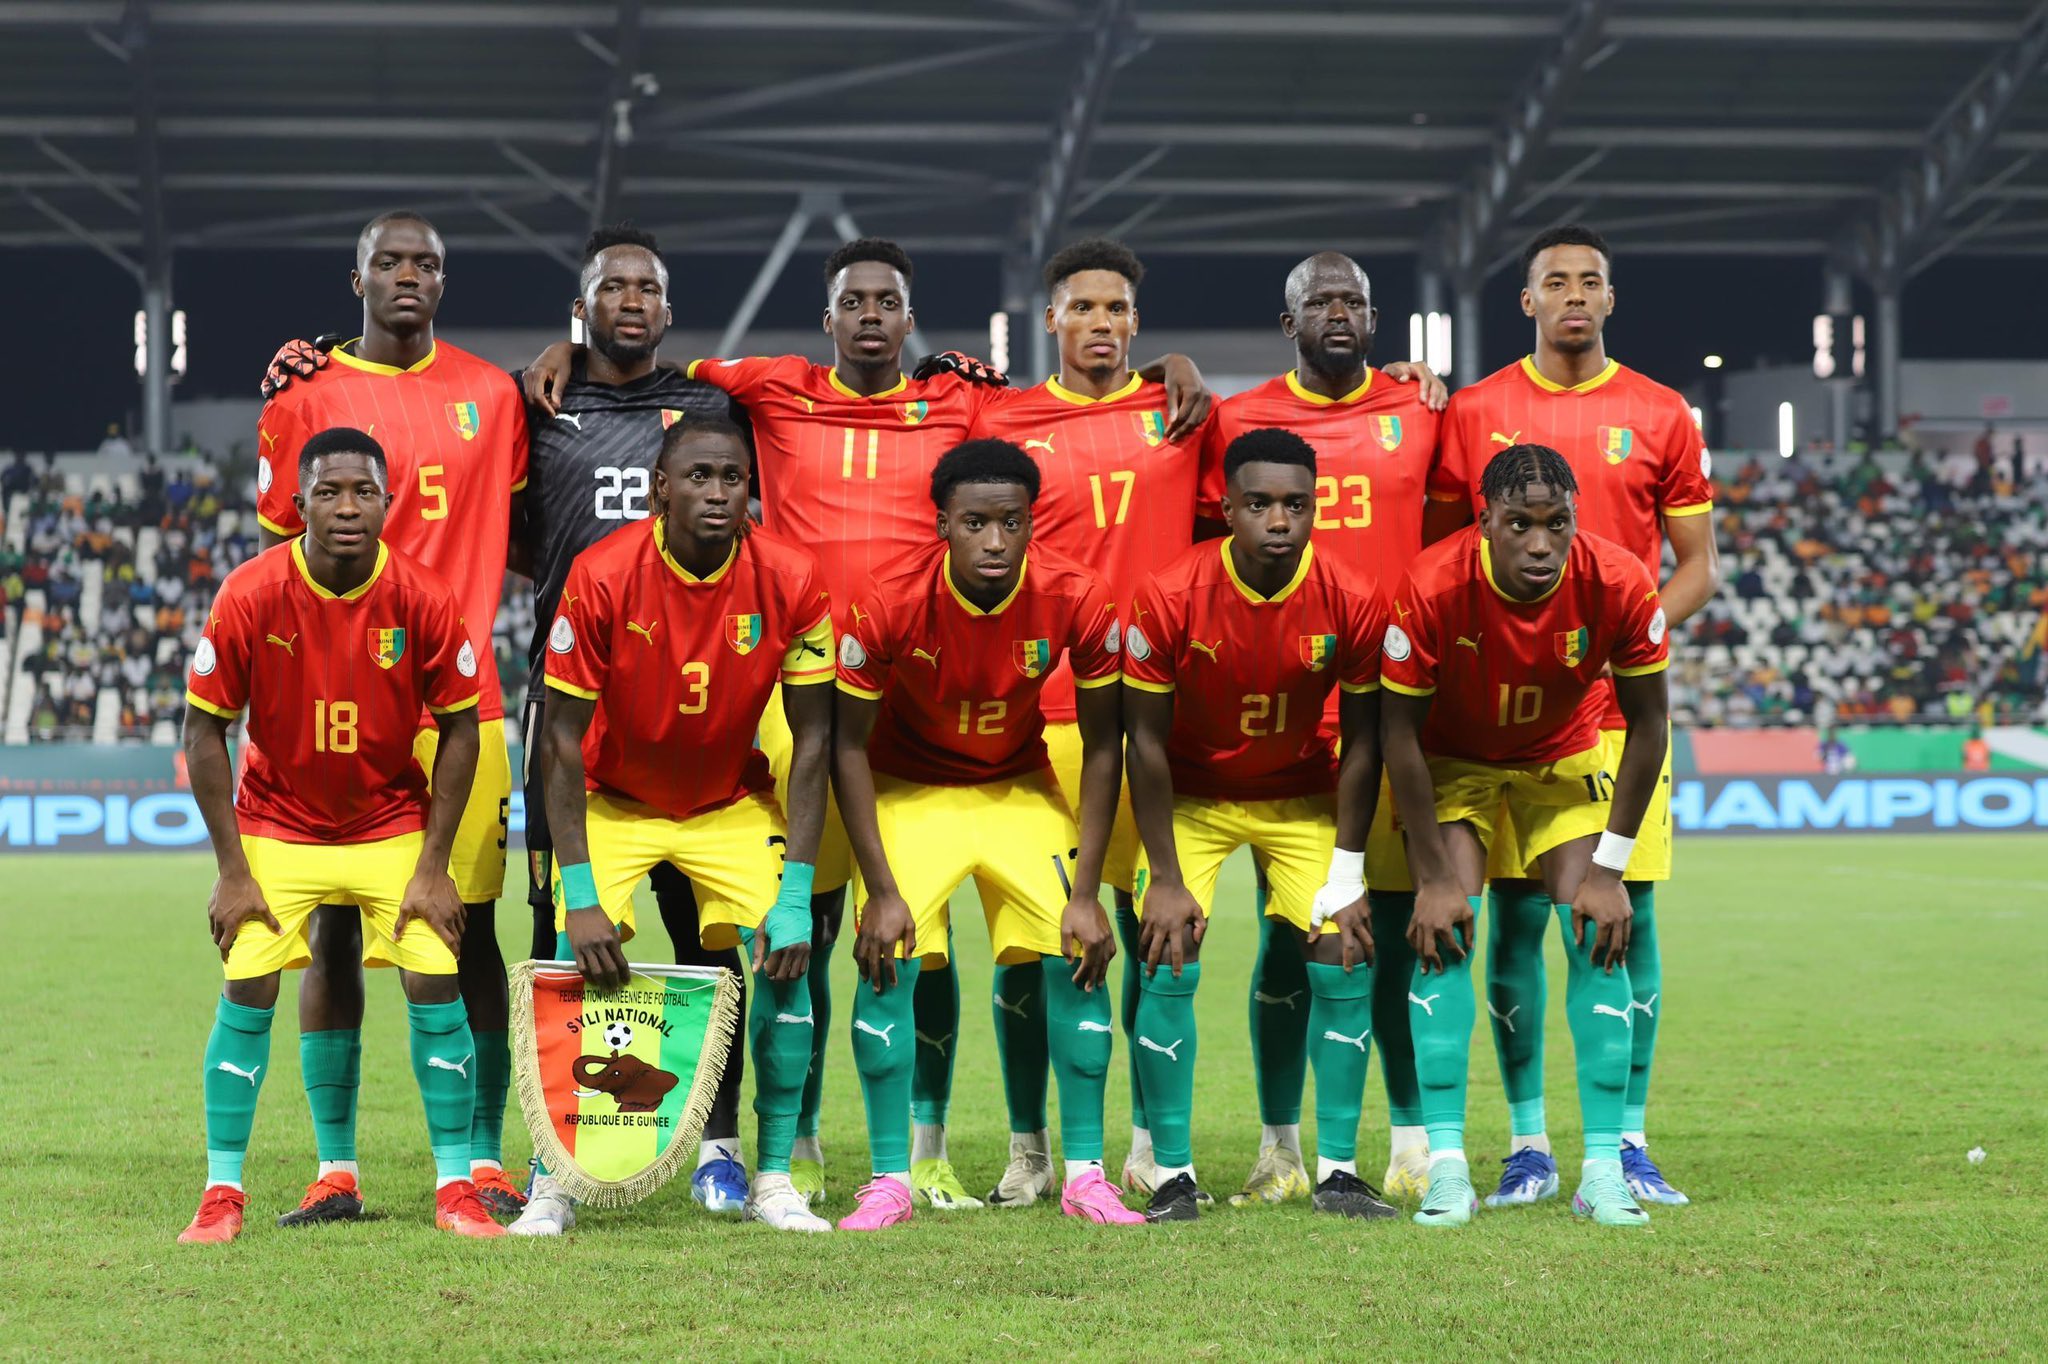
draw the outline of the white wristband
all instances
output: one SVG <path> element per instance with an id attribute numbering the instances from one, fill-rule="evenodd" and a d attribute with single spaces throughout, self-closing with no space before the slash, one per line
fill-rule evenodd
<path id="1" fill-rule="evenodd" d="M 1592 855 L 1592 861 L 1599 866 L 1618 873 L 1625 872 L 1637 840 L 1632 837 L 1625 837 L 1610 831 L 1603 831 Z"/>
<path id="2" fill-rule="evenodd" d="M 1337 847 L 1333 852 L 1327 879 L 1332 883 L 1341 885 L 1364 884 L 1364 852 L 1352 851 Z"/>

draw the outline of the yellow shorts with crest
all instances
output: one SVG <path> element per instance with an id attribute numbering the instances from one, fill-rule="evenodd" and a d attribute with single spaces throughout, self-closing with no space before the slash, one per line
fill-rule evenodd
<path id="1" fill-rule="evenodd" d="M 415 872 L 424 836 L 416 832 L 373 842 L 342 844 L 305 844 L 245 835 L 240 841 L 251 872 L 281 930 L 274 933 L 262 920 L 245 921 L 231 947 L 223 972 L 229 980 L 249 979 L 309 965 L 308 929 L 310 916 L 321 904 L 359 905 L 362 919 L 362 964 L 371 967 L 395 966 L 425 975 L 453 975 L 457 969 L 455 956 L 426 922 L 412 920 L 399 940 L 393 941 L 405 889 Z"/>
<path id="2" fill-rule="evenodd" d="M 745 796 L 729 805 L 682 820 L 625 799 L 590 791 L 586 796 L 586 833 L 592 874 L 601 907 L 627 941 L 636 933 L 633 891 L 656 865 L 669 861 L 690 879 L 697 899 L 701 944 L 720 950 L 739 944 L 739 930 L 757 928 L 779 893 L 786 830 L 779 807 L 765 795 Z M 551 873 L 557 932 L 564 930 L 566 915 L 561 894 L 558 862 Z"/>
<path id="3" fill-rule="evenodd" d="M 1335 794 L 1274 800 L 1235 802 L 1177 795 L 1173 806 L 1173 830 L 1182 879 L 1206 916 L 1210 911 L 1220 868 L 1233 851 L 1248 846 L 1268 881 L 1267 916 L 1282 918 L 1307 932 L 1316 894 L 1326 880 L 1335 843 Z M 1151 880 L 1149 852 L 1139 858 L 1137 913 L 1143 918 L 1145 885 Z"/>
<path id="4" fill-rule="evenodd" d="M 509 801 L 512 781 L 504 719 L 479 721 L 479 753 L 474 780 L 450 853 L 450 873 L 465 904 L 491 903 L 499 899 L 504 887 Z M 416 734 L 412 752 L 431 782 L 440 731 L 430 724 Z"/>
<path id="5" fill-rule="evenodd" d="M 1672 774 L 1671 745 L 1667 736 L 1660 775 L 1641 826 L 1624 880 L 1662 881 L 1671 879 L 1673 860 L 1673 834 L 1671 818 Z M 1534 856 L 1525 854 L 1512 826 L 1504 826 L 1491 847 L 1488 864 L 1489 878 L 1537 879 Z M 1627 732 L 1618 729 L 1601 731 L 1601 759 L 1606 773 L 1618 773 Z"/>

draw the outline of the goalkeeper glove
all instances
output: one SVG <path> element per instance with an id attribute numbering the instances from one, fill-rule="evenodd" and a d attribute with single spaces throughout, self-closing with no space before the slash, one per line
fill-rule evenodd
<path id="1" fill-rule="evenodd" d="M 330 362 L 329 351 L 344 338 L 338 333 L 327 333 L 310 342 L 295 339 L 282 346 L 270 362 L 260 386 L 261 397 L 267 402 L 278 392 L 288 387 L 294 378 L 310 379 Z"/>
<path id="2" fill-rule="evenodd" d="M 981 360 L 957 351 L 948 351 L 925 356 L 914 369 L 912 377 L 921 381 L 932 379 L 942 373 L 952 374 L 968 382 L 994 387 L 1009 387 L 1009 380 L 1006 374 Z"/>

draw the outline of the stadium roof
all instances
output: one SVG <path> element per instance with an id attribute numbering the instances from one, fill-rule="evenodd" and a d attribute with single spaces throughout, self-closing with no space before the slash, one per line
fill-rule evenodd
<path id="1" fill-rule="evenodd" d="M 2038 78 L 2048 20 L 2035 0 L 1456 0 L 1405 6 L 1313 0 L 883 0 L 857 5 L 748 0 L 727 4 L 272 0 L 0 0 L 0 246 L 87 243 L 142 270 L 157 250 L 345 244 L 367 216 L 401 202 L 429 211 L 462 246 L 571 257 L 594 219 L 630 214 L 676 248 L 712 251 L 821 250 L 855 224 L 924 252 L 965 251 L 1029 259 L 1056 237 L 1114 232 L 1151 254 L 1281 252 L 1331 244 L 1378 254 L 1432 250 L 1452 275 L 1484 274 L 1532 227 L 1592 216 L 1631 254 L 1806 255 L 1904 275 L 1943 253 L 2038 254 L 2048 247 L 2048 96 Z"/>

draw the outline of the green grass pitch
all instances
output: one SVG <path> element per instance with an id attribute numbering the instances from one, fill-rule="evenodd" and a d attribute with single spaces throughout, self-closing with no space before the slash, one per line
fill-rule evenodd
<path id="1" fill-rule="evenodd" d="M 1695 1206 L 1657 1211 L 1647 1234 L 1574 1225 L 1565 1203 L 1479 1216 L 1462 1234 L 1318 1219 L 1304 1207 L 1215 1211 L 1193 1226 L 1109 1230 L 1073 1224 L 1051 1207 L 936 1216 L 884 1235 L 799 1238 L 701 1215 L 680 1180 L 630 1211 L 588 1214 L 564 1242 L 462 1242 L 431 1230 L 431 1172 L 395 979 L 374 977 L 365 1043 L 361 1154 L 375 1221 L 289 1233 L 274 1228 L 313 1168 L 291 1007 L 282 1006 L 248 1169 L 250 1228 L 232 1248 L 176 1246 L 203 1179 L 198 1064 L 219 979 L 202 912 L 212 866 L 205 856 L 10 857 L 5 872 L 15 944 L 0 966 L 8 1017 L 0 1042 L 0 1354 L 25 1358 L 627 1358 L 1311 1358 L 1366 1352 L 1390 1358 L 2038 1358 L 2048 1354 L 2048 911 L 2048 841 L 2030 836 L 1691 840 L 1659 905 L 1668 999 L 1650 1115 L 1656 1154 Z M 1250 1166 L 1258 1135 L 1244 1013 L 1253 924 L 1243 861 L 1232 864 L 1207 946 L 1196 1151 L 1206 1186 L 1226 1194 Z M 959 931 L 965 1015 L 950 1145 L 968 1187 L 987 1189 L 1004 1160 L 1006 1125 L 990 1032 L 985 936 L 971 912 Z M 865 1171 L 860 1099 L 845 1033 L 852 974 L 843 944 L 824 1132 L 836 1217 Z M 1569 1200 L 1579 1150 L 1560 961 L 1553 955 L 1549 1106 Z M 1506 1117 L 1485 1029 L 1475 1037 L 1470 1148 L 1480 1183 L 1504 1151 Z M 1360 1164 L 1377 1180 L 1386 1152 L 1376 1065 Z M 1120 1034 L 1109 1116 L 1111 1166 L 1122 1160 L 1126 1058 Z M 526 908 L 508 899 L 499 917 L 506 943 L 524 943 Z M 508 1165 L 523 1165 L 528 1146 L 516 1113 L 508 1128 Z"/>

